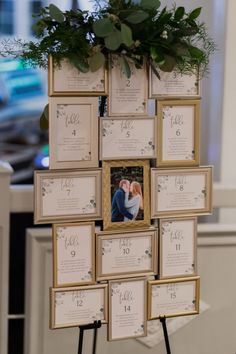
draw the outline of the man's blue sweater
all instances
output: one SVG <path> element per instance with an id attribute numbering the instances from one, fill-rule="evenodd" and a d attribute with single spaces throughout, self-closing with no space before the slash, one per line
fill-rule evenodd
<path id="1" fill-rule="evenodd" d="M 125 193 L 123 189 L 122 188 L 118 188 L 115 193 L 112 200 L 112 211 L 111 209 L 112 218 L 111 216 L 112 222 L 120 222 L 124 221 L 124 217 L 126 217 L 130 220 L 134 219 L 133 218 L 133 215 L 127 211 L 124 205 L 125 203 Z"/>

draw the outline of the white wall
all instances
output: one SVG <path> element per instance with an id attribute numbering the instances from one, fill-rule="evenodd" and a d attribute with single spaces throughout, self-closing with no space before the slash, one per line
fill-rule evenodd
<path id="1" fill-rule="evenodd" d="M 236 47 L 235 43 L 236 23 L 235 18 L 236 4 L 236 0 L 228 0 L 227 5 L 227 20 L 225 54 L 225 79 L 223 85 L 224 89 L 223 104 L 223 116 L 222 139 L 221 168 L 221 180 L 224 184 L 231 185 L 236 185 L 236 163 L 235 159 L 236 143 L 236 116 L 235 112 L 236 88 L 235 81 L 236 83 Z M 220 216 L 220 221 L 224 223 L 229 223 L 235 220 L 236 216 L 236 209 L 226 209 L 221 211 Z"/>

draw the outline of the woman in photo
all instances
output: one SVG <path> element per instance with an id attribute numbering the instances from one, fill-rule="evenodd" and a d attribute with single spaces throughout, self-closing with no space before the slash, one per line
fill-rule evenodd
<path id="1" fill-rule="evenodd" d="M 140 183 L 133 181 L 130 186 L 130 191 L 125 193 L 125 207 L 128 212 L 133 215 L 133 219 L 132 220 L 135 220 L 138 214 L 139 210 L 139 209 L 143 209 L 143 198 L 142 191 Z M 124 217 L 124 221 L 131 221 L 128 218 Z"/>

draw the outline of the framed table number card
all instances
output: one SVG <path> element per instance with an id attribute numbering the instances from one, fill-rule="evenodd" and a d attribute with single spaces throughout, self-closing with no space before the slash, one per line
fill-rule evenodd
<path id="1" fill-rule="evenodd" d="M 170 166 L 195 166 L 199 165 L 199 150 L 200 140 L 199 136 L 200 132 L 200 100 L 164 100 L 157 102 L 158 120 L 157 166 L 165 167 Z"/>
<path id="2" fill-rule="evenodd" d="M 161 317 L 172 317 L 199 314 L 200 290 L 200 276 L 195 277 L 174 279 L 168 280 L 157 280 L 148 282 L 148 320 L 157 319 Z"/>
<path id="3" fill-rule="evenodd" d="M 95 72 L 88 71 L 87 73 L 82 73 L 66 59 L 62 60 L 59 67 L 56 67 L 53 62 L 52 56 L 50 56 L 49 61 L 49 76 L 48 80 L 49 84 L 48 90 L 49 92 L 49 96 L 96 96 L 107 95 L 108 92 L 107 87 L 107 72 L 104 66 L 99 69 Z"/>
<path id="4" fill-rule="evenodd" d="M 196 98 L 200 97 L 200 82 L 198 74 L 182 74 L 174 71 L 170 72 L 164 72 L 157 68 L 157 70 L 160 76 L 160 80 L 156 75 L 151 67 L 149 69 L 149 97 L 152 98 L 170 98 L 168 97 L 175 98 Z"/>
<path id="5" fill-rule="evenodd" d="M 110 279 L 118 279 L 124 277 L 130 277 L 148 275 L 157 275 L 157 233 L 156 229 L 147 229 L 141 231 L 120 233 L 118 232 L 101 232 L 96 234 L 97 274 L 96 279 L 98 281 Z"/>
<path id="6" fill-rule="evenodd" d="M 57 288 L 50 288 L 50 328 L 53 329 L 73 327 L 77 327 L 81 325 L 91 324 L 95 321 L 101 320 L 102 323 L 107 323 L 107 306 L 108 308 L 107 299 L 107 284 L 102 284 L 98 285 L 84 286 L 79 287 Z"/>
<path id="7" fill-rule="evenodd" d="M 108 116 L 142 116 L 147 114 L 148 80 L 146 65 L 143 66 L 143 68 L 137 69 L 133 63 L 129 62 L 131 70 L 131 77 L 128 79 L 124 73 L 120 61 L 123 59 L 113 54 L 110 59 L 109 76 L 109 87 L 108 110 Z"/>
<path id="8" fill-rule="evenodd" d="M 186 217 L 184 218 L 175 218 L 161 219 L 159 220 L 160 240 L 160 251 L 159 255 L 160 263 L 159 278 L 171 278 L 187 276 L 192 276 L 196 274 L 197 248 L 197 217 Z"/>
<path id="9" fill-rule="evenodd" d="M 129 280 L 111 281 L 109 283 L 109 316 L 108 339 L 109 341 L 146 336 L 147 331 L 146 318 L 146 287 L 147 285 L 146 278 L 138 278 Z"/>
<path id="10" fill-rule="evenodd" d="M 118 160 L 116 161 L 103 161 L 103 224 L 104 230 L 110 230 L 125 229 L 145 227 L 150 225 L 149 185 L 150 163 L 148 160 Z"/>
<path id="11" fill-rule="evenodd" d="M 49 142 L 50 158 L 49 160 L 51 169 L 83 168 L 98 167 L 98 99 L 95 97 L 54 97 L 49 99 Z"/>
<path id="12" fill-rule="evenodd" d="M 95 222 L 90 222 L 84 223 L 54 224 L 53 227 L 53 281 L 54 287 L 75 286 L 95 283 Z"/>
<path id="13" fill-rule="evenodd" d="M 35 171 L 35 211 L 34 215 L 35 219 L 35 224 L 52 223 L 59 221 L 65 221 L 69 220 L 82 221 L 100 219 L 102 218 L 101 193 L 101 169 L 83 171 L 79 170 L 69 170 L 63 171 L 57 170 L 56 172 L 46 171 Z"/>
<path id="14" fill-rule="evenodd" d="M 183 169 L 179 168 L 174 170 L 168 169 L 163 170 L 155 168 L 151 170 L 151 217 L 156 218 L 176 216 L 201 215 L 209 215 L 212 211 L 212 167 L 201 167 L 199 168 Z"/>
<path id="15" fill-rule="evenodd" d="M 100 118 L 100 158 L 103 160 L 129 159 L 142 158 L 140 159 L 154 158 L 156 154 L 156 117 L 141 117 L 137 118 L 133 117 L 116 117 L 111 118 Z"/>

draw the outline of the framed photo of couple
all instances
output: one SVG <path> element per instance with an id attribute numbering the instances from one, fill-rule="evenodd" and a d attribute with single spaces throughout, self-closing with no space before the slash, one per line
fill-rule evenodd
<path id="1" fill-rule="evenodd" d="M 149 185 L 150 165 L 149 160 L 118 160 L 116 161 L 103 161 L 103 226 L 104 230 L 124 229 L 146 227 L 150 225 L 150 208 Z"/>

